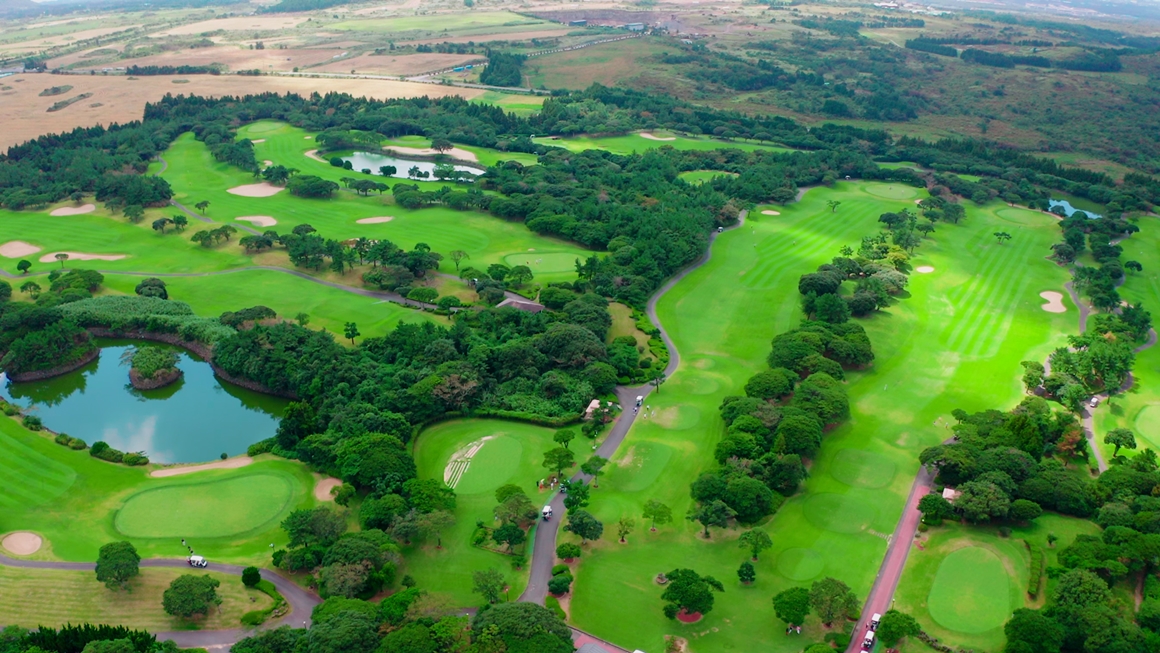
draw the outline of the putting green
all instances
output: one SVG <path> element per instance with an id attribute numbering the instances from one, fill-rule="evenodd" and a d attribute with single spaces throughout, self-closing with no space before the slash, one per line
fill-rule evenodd
<path id="1" fill-rule="evenodd" d="M 541 252 L 537 250 L 508 254 L 502 259 L 507 266 L 526 265 L 536 274 L 567 272 L 575 270 L 575 262 L 579 256 L 575 253 L 559 252 Z"/>
<path id="2" fill-rule="evenodd" d="M 1021 225 L 1035 225 L 1041 221 L 1041 214 L 1026 209 L 1007 207 L 1007 208 L 998 209 L 995 214 L 1006 221 Z"/>
<path id="3" fill-rule="evenodd" d="M 1136 415 L 1135 420 L 1136 430 L 1141 433 L 1149 434 L 1156 433 L 1160 433 L 1160 406 L 1154 405 L 1148 405 L 1141 409 Z"/>
<path id="4" fill-rule="evenodd" d="M 810 496 L 803 505 L 803 511 L 807 520 L 819 528 L 836 533 L 856 533 L 866 530 L 876 519 L 878 511 L 874 505 L 866 501 L 850 496 L 832 493 L 818 493 Z"/>
<path id="5" fill-rule="evenodd" d="M 1010 613 L 1009 577 L 1001 560 L 993 552 L 981 547 L 966 547 L 952 552 L 942 562 L 935 577 L 928 599 L 928 609 L 933 619 L 944 628 L 966 633 L 978 633 L 1002 627 Z"/>
<path id="6" fill-rule="evenodd" d="M 896 464 L 888 458 L 879 454 L 856 449 L 842 449 L 835 457 L 829 473 L 837 480 L 847 485 L 871 489 L 881 488 L 890 484 L 896 474 Z"/>
<path id="7" fill-rule="evenodd" d="M 258 529 L 279 518 L 289 506 L 294 495 L 294 482 L 290 477 L 278 474 L 260 473 L 250 475 L 197 483 L 169 485 L 145 490 L 129 497 L 115 516 L 114 525 L 119 532 L 130 537 L 225 537 Z"/>
<path id="8" fill-rule="evenodd" d="M 894 200 L 901 200 L 912 199 L 918 197 L 918 189 L 901 184 L 889 184 L 871 183 L 863 186 L 863 189 L 869 194 L 878 197 Z"/>
<path id="9" fill-rule="evenodd" d="M 518 470 L 523 452 L 523 445 L 515 438 L 501 434 L 487 440 L 473 456 L 469 466 L 460 479 L 455 488 L 456 494 L 477 494 L 490 492 L 513 478 Z"/>
<path id="10" fill-rule="evenodd" d="M 610 483 L 615 483 L 618 490 L 628 492 L 640 491 L 652 485 L 660 476 L 670 461 L 673 451 L 671 447 L 661 443 L 649 441 L 643 441 L 629 447 L 623 457 L 618 459 L 610 477 Z M 623 469 L 623 473 L 616 473 Z"/>
<path id="11" fill-rule="evenodd" d="M 778 558 L 776 565 L 779 573 L 789 579 L 795 581 L 806 581 L 817 577 L 822 571 L 824 567 L 824 560 L 822 555 L 811 549 L 803 548 L 790 548 L 781 553 Z"/>
<path id="12" fill-rule="evenodd" d="M 72 486 L 77 476 L 75 470 L 55 460 L 48 458 L 15 439 L 0 432 L 0 450 L 6 453 L 0 460 L 0 476 L 7 480 L 0 487 L 0 507 L 15 508 L 41 504 L 62 494 Z"/>

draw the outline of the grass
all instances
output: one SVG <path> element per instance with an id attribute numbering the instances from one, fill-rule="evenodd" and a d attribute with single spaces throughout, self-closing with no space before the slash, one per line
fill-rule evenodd
<path id="1" fill-rule="evenodd" d="M 849 374 L 852 420 L 829 434 L 804 489 L 760 527 L 769 530 L 775 545 L 757 564 L 757 582 L 746 588 L 735 582 L 737 566 L 744 557 L 734 542 L 740 531 L 715 532 L 709 542 L 698 536 L 698 527 L 679 518 L 689 509 L 688 482 L 713 465 L 707 454 L 723 432 L 717 409 L 723 396 L 739 393 L 747 377 L 763 368 L 772 335 L 794 326 L 800 318 L 795 289 L 796 279 L 878 229 L 877 215 L 913 205 L 913 199 L 886 200 L 882 195 L 904 195 L 881 183 L 839 183 L 832 189 L 815 189 L 771 218 L 752 210 L 745 226 L 718 237 L 711 261 L 688 276 L 659 302 L 658 313 L 682 356 L 679 368 L 635 424 L 593 498 L 592 511 L 609 526 L 623 515 L 640 519 L 640 507 L 651 498 L 670 505 L 679 522 L 652 534 L 641 525 L 625 546 L 602 540 L 580 562 L 571 609 L 577 626 L 622 645 L 647 649 L 661 646 L 664 633 L 697 637 L 697 651 L 741 650 L 757 640 L 772 652 L 798 651 L 806 639 L 785 637 L 768 601 L 775 592 L 825 576 L 841 578 L 863 598 L 870 587 L 918 466 L 917 452 L 946 438 L 950 410 L 1010 407 L 1022 397 L 1017 361 L 1044 357 L 1074 325 L 1075 312 L 1056 315 L 1042 311 L 1038 291 L 1061 287 L 1067 273 L 1041 257 L 1057 236 L 1053 218 L 997 204 L 967 207 L 968 217 L 959 225 L 942 225 L 920 248 L 913 264 L 934 266 L 935 273 L 912 275 L 908 298 L 863 322 L 874 344 L 878 362 L 867 371 Z M 683 565 L 714 576 L 727 583 L 714 611 L 694 627 L 664 620 L 654 575 Z M 1019 237 L 1000 247 L 991 233 L 1020 225 Z M 825 208 L 829 198 L 843 202 L 836 214 Z"/>
<path id="2" fill-rule="evenodd" d="M 45 538 L 45 547 L 32 557 L 78 561 L 95 561 L 98 548 L 109 541 L 129 539 L 144 557 L 183 557 L 186 551 L 179 542 L 184 536 L 198 552 L 214 560 L 269 565 L 270 542 L 283 547 L 287 538 L 278 525 L 281 515 L 291 509 L 311 507 L 315 502 L 312 496 L 313 476 L 299 463 L 262 456 L 249 466 L 233 470 L 218 470 L 162 479 L 150 478 L 146 469 L 110 464 L 54 443 L 47 435 L 29 432 L 13 419 L 0 417 L 0 444 L 4 451 L 5 484 L 0 489 L 0 533 L 21 530 L 35 531 Z M 230 505 L 240 496 L 252 496 L 256 492 L 281 492 L 277 512 L 265 497 L 256 503 L 265 506 L 265 513 L 255 513 L 256 505 Z M 207 488 L 218 501 L 203 502 Z M 256 479 L 274 478 L 284 489 L 273 483 Z M 181 508 L 192 510 L 182 516 Z"/>
<path id="3" fill-rule="evenodd" d="M 422 31 L 446 35 L 455 34 L 460 35 L 476 33 L 496 33 L 504 31 L 520 31 L 527 26 L 546 26 L 551 24 L 546 21 L 532 18 L 506 11 L 480 12 L 442 14 L 425 16 L 396 17 L 380 19 L 368 19 L 330 24 L 327 28 L 340 30 L 369 31 L 393 34 Z"/>
<path id="4" fill-rule="evenodd" d="M 736 173 L 727 172 L 712 170 L 698 170 L 694 171 L 684 172 L 677 176 L 691 184 L 700 184 L 709 181 L 718 176 L 728 175 L 729 176 L 736 176 Z"/>
<path id="5" fill-rule="evenodd" d="M 207 574 L 221 582 L 217 592 L 222 601 L 220 608 L 212 608 L 205 617 L 187 620 L 167 615 L 162 608 L 162 595 L 172 580 L 183 574 L 201 575 L 207 572 L 177 569 L 147 568 L 129 583 L 129 590 L 110 590 L 97 581 L 94 572 L 10 568 L 0 566 L 0 622 L 30 628 L 41 625 L 59 627 L 69 623 L 117 624 L 136 629 L 147 629 L 154 632 L 199 629 L 219 630 L 240 627 L 240 617 L 247 611 L 267 609 L 274 601 L 262 592 L 244 587 L 236 576 L 213 572 Z"/>
<path id="6" fill-rule="evenodd" d="M 637 133 L 620 136 L 611 136 L 593 137 L 587 136 L 565 137 L 538 137 L 533 140 L 538 143 L 560 147 L 576 152 L 591 149 L 601 149 L 620 154 L 629 154 L 667 146 L 682 150 L 696 150 L 701 151 L 727 148 L 740 149 L 745 151 L 766 150 L 785 152 L 793 150 L 779 146 L 739 140 L 725 141 L 704 137 L 679 136 L 661 131 L 648 132 L 659 138 L 670 138 L 674 140 L 660 140 L 648 139 Z"/>
<path id="7" fill-rule="evenodd" d="M 444 471 L 456 452 L 485 437 L 491 437 L 476 454 L 455 488 L 457 496 L 456 524 L 443 534 L 443 549 L 428 545 L 406 550 L 407 570 L 424 589 L 449 594 L 457 605 L 479 605 L 482 599 L 471 591 L 471 572 L 496 567 L 508 578 L 511 598 L 518 597 L 527 583 L 527 570 L 512 571 L 509 557 L 472 546 L 471 537 L 478 521 L 493 526 L 494 489 L 508 483 L 516 484 L 525 490 L 534 503 L 547 501 L 550 495 L 536 491 L 537 484 L 548 472 L 541 466 L 544 451 L 556 446 L 551 438 L 554 430 L 524 423 L 485 419 L 446 421 L 424 430 L 415 441 L 414 452 L 420 478 L 444 479 Z M 587 440 L 571 443 L 579 458 Z"/>
<path id="8" fill-rule="evenodd" d="M 586 48 L 550 54 L 530 59 L 525 65 L 529 85 L 536 88 L 583 90 L 596 83 L 612 87 L 623 81 L 630 80 L 647 72 L 649 61 L 659 57 L 660 53 L 674 49 L 657 39 L 645 37 L 597 45 Z"/>
<path id="9" fill-rule="evenodd" d="M 612 319 L 612 324 L 607 337 L 607 342 L 612 342 L 615 338 L 623 336 L 630 336 L 634 338 L 638 351 L 642 349 L 647 358 L 653 358 L 648 352 L 650 336 L 637 328 L 637 323 L 633 316 L 633 309 L 621 303 L 614 302 L 609 304 L 609 309 Z"/>

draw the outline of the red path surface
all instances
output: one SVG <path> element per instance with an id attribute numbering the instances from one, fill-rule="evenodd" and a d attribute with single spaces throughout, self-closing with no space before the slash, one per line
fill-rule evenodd
<path id="1" fill-rule="evenodd" d="M 883 614 L 892 607 L 893 596 L 903 572 L 910 549 L 913 543 L 921 515 L 917 508 L 919 500 L 931 491 L 934 476 L 924 468 L 920 468 L 898 523 L 888 546 L 887 552 L 862 612 L 862 617 L 855 629 L 847 653 L 860 653 L 861 645 L 873 614 Z"/>

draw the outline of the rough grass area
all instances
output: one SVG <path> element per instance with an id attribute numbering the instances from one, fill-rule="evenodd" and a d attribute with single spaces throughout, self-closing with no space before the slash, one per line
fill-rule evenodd
<path id="1" fill-rule="evenodd" d="M 536 88 L 583 90 L 595 83 L 614 87 L 620 82 L 632 79 L 648 71 L 650 59 L 666 51 L 672 51 L 673 47 L 651 38 L 638 38 L 602 44 L 581 49 L 551 54 L 531 59 L 524 66 L 531 86 Z"/>

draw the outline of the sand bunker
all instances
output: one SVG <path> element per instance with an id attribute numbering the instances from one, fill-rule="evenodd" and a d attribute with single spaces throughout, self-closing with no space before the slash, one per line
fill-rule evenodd
<path id="1" fill-rule="evenodd" d="M 477 157 L 474 153 L 458 148 L 452 148 L 441 153 L 431 148 L 416 148 L 388 145 L 385 149 L 393 151 L 401 155 L 408 155 L 433 156 L 441 154 L 447 154 L 455 158 L 473 162 L 477 161 Z"/>
<path id="2" fill-rule="evenodd" d="M 248 197 L 267 197 L 275 195 L 284 189 L 281 187 L 275 186 L 267 182 L 262 182 L 257 184 L 252 184 L 235 187 L 227 190 L 228 193 L 239 196 Z"/>
<path id="3" fill-rule="evenodd" d="M 88 260 L 115 261 L 128 257 L 125 255 L 108 255 L 73 252 L 55 252 L 47 254 L 41 257 L 39 261 L 43 263 L 47 263 L 56 262 L 56 254 L 63 253 L 68 255 L 68 260 L 79 260 L 83 261 Z"/>
<path id="4" fill-rule="evenodd" d="M 334 478 L 325 478 L 318 481 L 314 489 L 314 495 L 317 501 L 329 501 L 333 500 L 332 489 L 342 485 L 342 480 Z"/>
<path id="5" fill-rule="evenodd" d="M 321 162 L 327 163 L 327 161 L 317 155 L 318 149 L 310 150 L 305 152 L 305 156 Z"/>
<path id="6" fill-rule="evenodd" d="M 263 164 L 265 167 L 269 167 L 273 165 L 273 161 L 271 160 L 265 160 L 264 159 Z"/>
<path id="7" fill-rule="evenodd" d="M 773 210 L 763 210 L 761 213 L 764 215 L 776 216 L 780 215 L 780 212 Z"/>
<path id="8" fill-rule="evenodd" d="M 19 258 L 37 253 L 41 248 L 22 241 L 11 241 L 0 245 L 0 256 L 8 258 Z"/>
<path id="9" fill-rule="evenodd" d="M 314 138 L 311 136 L 305 136 L 304 139 L 307 140 L 311 140 Z"/>
<path id="10" fill-rule="evenodd" d="M 1041 306 L 1042 310 L 1053 313 L 1062 313 L 1066 312 L 1066 307 L 1062 302 L 1063 294 L 1053 291 L 1044 291 L 1038 295 L 1048 302 Z"/>
<path id="11" fill-rule="evenodd" d="M 15 555 L 31 555 L 41 548 L 43 541 L 39 535 L 28 532 L 14 532 L 4 537 L 2 541 L 3 548 Z"/>
<path id="12" fill-rule="evenodd" d="M 273 217 L 267 216 L 243 216 L 235 218 L 236 221 L 241 221 L 248 222 L 257 226 L 264 227 L 270 227 L 276 225 L 277 221 Z"/>
<path id="13" fill-rule="evenodd" d="M 376 224 L 390 222 L 395 218 L 392 216 L 381 216 L 379 217 L 372 217 L 356 220 L 356 224 Z"/>
<path id="14" fill-rule="evenodd" d="M 640 135 L 641 137 L 649 140 L 658 141 L 674 141 L 677 139 L 674 137 L 659 137 L 647 132 L 641 132 Z"/>
<path id="15" fill-rule="evenodd" d="M 61 207 L 50 212 L 50 216 L 68 216 L 85 214 L 93 212 L 97 207 L 93 204 L 86 204 L 78 207 Z"/>
<path id="16" fill-rule="evenodd" d="M 258 144 L 266 142 L 266 139 L 257 139 L 250 142 L 253 144 Z"/>
<path id="17" fill-rule="evenodd" d="M 915 268 L 916 272 L 923 274 L 928 274 L 934 272 L 935 268 L 931 266 L 919 266 Z"/>
<path id="18" fill-rule="evenodd" d="M 233 457 L 226 460 L 203 464 L 172 467 L 152 471 L 150 477 L 167 477 L 187 474 L 202 471 L 216 469 L 233 469 L 243 467 L 252 463 L 253 459 L 248 456 Z"/>

